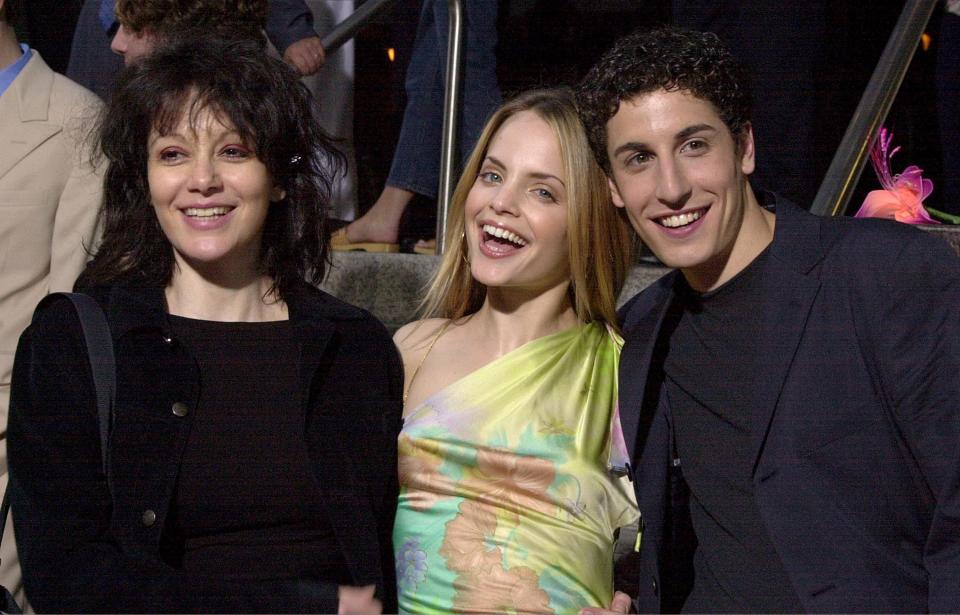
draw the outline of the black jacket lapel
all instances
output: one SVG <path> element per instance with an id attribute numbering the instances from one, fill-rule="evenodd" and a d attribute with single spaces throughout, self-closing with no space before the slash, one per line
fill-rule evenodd
<path id="1" fill-rule="evenodd" d="M 623 311 L 622 323 L 625 334 L 625 343 L 621 356 L 619 371 L 619 403 L 621 423 L 631 465 L 638 450 L 643 450 L 637 443 L 641 422 L 648 425 L 656 408 L 644 408 L 644 399 L 651 361 L 662 322 L 674 295 L 673 288 L 678 272 L 673 272 L 659 279 L 650 287 L 638 295 Z M 642 417 L 645 410 L 648 414 Z M 643 435 L 645 440 L 646 428 Z"/>
<path id="2" fill-rule="evenodd" d="M 761 379 L 753 396 L 755 401 L 752 434 L 752 452 L 754 472 L 768 434 L 779 398 L 804 332 L 809 314 L 820 288 L 819 278 L 813 271 L 822 259 L 824 251 L 820 235 L 820 219 L 800 209 L 791 203 L 780 200 L 776 203 L 776 228 L 771 253 L 762 275 L 761 327 L 757 347 L 757 356 L 761 358 L 768 376 Z"/>

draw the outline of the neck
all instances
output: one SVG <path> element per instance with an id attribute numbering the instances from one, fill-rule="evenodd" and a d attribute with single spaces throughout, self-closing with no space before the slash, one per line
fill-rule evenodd
<path id="1" fill-rule="evenodd" d="M 721 286 L 749 266 L 773 240 L 775 225 L 775 215 L 761 207 L 749 184 L 744 176 L 745 185 L 742 196 L 744 202 L 742 219 L 736 236 L 727 253 L 714 260 L 696 267 L 683 269 L 682 272 L 691 288 L 699 292 L 708 292 Z"/>
<path id="2" fill-rule="evenodd" d="M 22 53 L 13 27 L 5 21 L 0 21 L 0 70 L 1 70 L 11 65 L 21 57 Z"/>
<path id="3" fill-rule="evenodd" d="M 470 324 L 480 329 L 485 340 L 495 346 L 499 355 L 505 354 L 532 340 L 565 330 L 577 324 L 578 320 L 568 297 L 569 284 L 565 283 L 547 290 L 536 292 L 525 289 L 489 287 L 486 298 L 479 311 L 471 317 Z"/>
<path id="4" fill-rule="evenodd" d="M 275 296 L 267 294 L 273 281 L 267 276 L 257 273 L 255 268 L 249 268 L 241 273 L 234 269 L 228 273 L 206 270 L 191 266 L 176 255 L 177 264 L 170 284 L 165 291 L 169 314 L 204 320 L 222 321 L 255 322 L 286 320 L 288 316 L 286 305 Z"/>

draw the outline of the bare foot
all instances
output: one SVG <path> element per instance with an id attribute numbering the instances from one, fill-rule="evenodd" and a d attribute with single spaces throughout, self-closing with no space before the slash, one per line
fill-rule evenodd
<path id="1" fill-rule="evenodd" d="M 386 186 L 378 199 L 368 212 L 350 224 L 346 228 L 347 239 L 351 242 L 372 242 L 397 243 L 398 239 L 400 219 L 406 207 L 415 194 L 406 190 L 390 186 Z"/>

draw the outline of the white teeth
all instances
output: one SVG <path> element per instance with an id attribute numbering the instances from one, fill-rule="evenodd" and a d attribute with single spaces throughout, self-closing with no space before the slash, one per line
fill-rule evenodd
<path id="1" fill-rule="evenodd" d="M 693 212 L 675 215 L 659 219 L 658 222 L 662 225 L 669 228 L 676 228 L 685 226 L 701 218 L 703 214 L 703 210 L 699 210 Z"/>
<path id="2" fill-rule="evenodd" d="M 510 231 L 486 223 L 482 228 L 483 231 L 488 234 L 495 237 L 504 239 L 520 247 L 527 245 L 527 241 L 518 235 Z"/>
<path id="3" fill-rule="evenodd" d="M 201 218 L 219 216 L 227 214 L 232 209 L 228 207 L 211 207 L 206 208 L 187 208 L 182 211 L 189 217 L 199 217 Z"/>

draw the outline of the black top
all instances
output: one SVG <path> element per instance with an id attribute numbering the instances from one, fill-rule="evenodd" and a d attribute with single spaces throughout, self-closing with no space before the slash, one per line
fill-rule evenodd
<path id="1" fill-rule="evenodd" d="M 290 321 L 252 323 L 204 321 L 170 316 L 172 331 L 197 359 L 200 369 L 200 391 L 194 421 L 183 455 L 170 522 L 183 540 L 182 567 L 187 572 L 237 580 L 288 578 L 312 578 L 349 583 L 349 577 L 324 509 L 321 492 L 310 465 L 304 432 L 305 414 L 299 402 L 298 347 Z"/>
<path id="2" fill-rule="evenodd" d="M 664 366 L 667 392 L 674 419 L 677 449 L 691 494 L 691 517 L 698 544 L 694 559 L 694 587 L 683 608 L 687 612 L 797 612 L 802 608 L 762 523 L 753 490 L 751 444 L 753 417 L 753 392 L 764 373 L 753 346 L 758 337 L 760 297 L 757 291 L 759 276 L 768 255 L 766 250 L 746 269 L 718 289 L 702 295 L 681 282 L 671 318 L 675 324 Z"/>
<path id="3" fill-rule="evenodd" d="M 55 294 L 37 308 L 37 318 L 22 336 L 14 369 L 7 436 L 11 481 L 10 493 L 26 590 L 37 612 L 337 612 L 337 583 L 307 578 L 233 580 L 191 573 L 173 565 L 169 550 L 176 542 L 170 518 L 186 445 L 198 414 L 201 375 L 197 359 L 170 329 L 163 287 L 127 284 L 87 289 L 107 313 L 114 341 L 117 370 L 117 394 L 110 440 L 110 489 L 102 473 L 96 402 L 82 331 L 72 304 Z M 402 363 L 387 330 L 367 313 L 304 283 L 293 286 L 285 299 L 297 349 L 298 401 L 307 416 L 302 432 L 330 526 L 356 585 L 373 584 L 386 612 L 395 612 L 395 573 L 391 535 L 397 498 L 396 443 L 401 423 Z M 261 369 L 256 382 L 263 383 L 268 375 Z"/>

